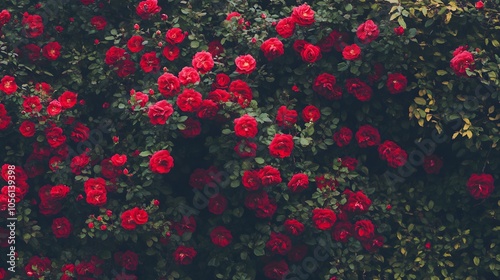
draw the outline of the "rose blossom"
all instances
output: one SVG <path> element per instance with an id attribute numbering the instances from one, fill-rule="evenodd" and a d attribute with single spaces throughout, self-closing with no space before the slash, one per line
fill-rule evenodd
<path id="1" fill-rule="evenodd" d="M 271 280 L 282 280 L 287 273 L 289 272 L 289 268 L 287 264 L 284 260 L 279 260 L 281 261 L 273 261 L 266 264 L 263 269 L 264 271 L 264 275 Z"/>
<path id="2" fill-rule="evenodd" d="M 356 34 L 359 40 L 364 44 L 368 44 L 374 40 L 379 36 L 380 30 L 379 30 L 377 25 L 371 20 L 367 20 L 367 21 L 361 24 L 357 29 L 357 30 Z"/>
<path id="3" fill-rule="evenodd" d="M 328 230 L 332 228 L 335 223 L 337 219 L 336 215 L 334 211 L 330 209 L 323 209 L 317 208 L 312 211 L 312 218 L 313 222 L 316 227 L 317 228 L 321 230 Z"/>
<path id="4" fill-rule="evenodd" d="M 333 139 L 337 145 L 337 146 L 342 147 L 347 146 L 350 142 L 353 136 L 353 134 L 352 130 L 347 127 L 341 127 L 339 131 L 335 132 L 333 136 Z"/>
<path id="5" fill-rule="evenodd" d="M 302 112 L 302 118 L 304 122 L 315 122 L 319 120 L 321 115 L 319 109 L 316 107 L 312 105 L 309 105 L 305 107 Z"/>
<path id="6" fill-rule="evenodd" d="M 182 246 L 182 245 L 178 247 L 177 248 L 173 253 L 174 260 L 177 265 L 187 265 L 191 263 L 196 256 L 197 254 L 196 250 L 194 248 L 190 247 Z"/>
<path id="7" fill-rule="evenodd" d="M 200 51 L 202 52 L 197 52 L 193 57 L 192 62 L 192 66 L 198 71 L 202 74 L 205 74 L 209 72 L 214 66 L 214 62 L 211 53 L 204 51 Z"/>
<path id="8" fill-rule="evenodd" d="M 483 173 L 481 174 L 477 174 L 473 173 L 469 178 L 466 185 L 469 192 L 474 199 L 485 199 L 489 197 L 492 193 L 494 189 L 494 179 L 492 175 Z"/>
<path id="9" fill-rule="evenodd" d="M 53 61 L 57 59 L 60 55 L 61 45 L 57 42 L 50 42 L 42 48 L 42 54 L 48 59 Z"/>
<path id="10" fill-rule="evenodd" d="M 144 49 L 144 45 L 143 44 L 144 40 L 141 36 L 137 35 L 133 35 L 127 42 L 127 46 L 130 51 L 130 52 L 135 53 L 142 51 Z"/>
<path id="11" fill-rule="evenodd" d="M 149 166 L 150 170 L 154 173 L 162 174 L 166 174 L 170 172 L 174 165 L 174 161 L 170 154 L 171 153 L 167 150 L 162 150 L 155 152 L 151 157 L 149 162 Z"/>
<path id="12" fill-rule="evenodd" d="M 271 156 L 281 158 L 289 157 L 293 151 L 294 145 L 293 139 L 292 135 L 286 134 L 276 134 L 271 142 L 269 146 L 269 149 Z"/>
<path id="13" fill-rule="evenodd" d="M 275 254 L 286 255 L 290 250 L 292 246 L 292 243 L 290 238 L 284 234 L 281 233 L 271 232 L 269 240 L 266 243 L 266 249 Z"/>
<path id="14" fill-rule="evenodd" d="M 290 189 L 292 193 L 297 193 L 302 191 L 308 188 L 309 184 L 309 180 L 307 175 L 303 173 L 297 173 L 299 174 L 294 174 L 287 185 L 289 189 Z"/>
<path id="15" fill-rule="evenodd" d="M 305 228 L 304 224 L 295 219 L 287 219 L 286 221 L 285 219 L 284 226 L 283 224 L 285 230 L 292 235 L 296 236 L 301 235 Z"/>
<path id="16" fill-rule="evenodd" d="M 353 45 L 345 46 L 342 52 L 343 58 L 346 60 L 358 60 L 361 56 L 361 50 L 357 44 L 351 44 Z"/>
<path id="17" fill-rule="evenodd" d="M 166 32 L 166 38 L 165 38 L 167 42 L 173 45 L 176 45 L 182 43 L 182 42 L 185 38 L 184 32 L 179 28 L 175 27 L 170 29 Z"/>
<path id="18" fill-rule="evenodd" d="M 375 228 L 373 224 L 370 220 L 358 220 L 354 225 L 354 234 L 355 238 L 362 242 L 371 240 L 374 237 L 375 233 Z"/>
<path id="19" fill-rule="evenodd" d="M 345 85 L 348 93 L 354 95 L 354 97 L 360 101 L 365 102 L 370 100 L 372 96 L 373 92 L 371 87 L 369 86 L 359 78 L 347 78 L 346 81 Z"/>
<path id="20" fill-rule="evenodd" d="M 453 57 L 450 62 L 450 66 L 453 70 L 457 76 L 464 77 L 468 77 L 467 73 L 467 69 L 472 70 L 474 70 L 474 58 L 473 54 L 465 50 L 460 52 Z"/>
<path id="21" fill-rule="evenodd" d="M 241 55 L 236 58 L 235 61 L 236 68 L 236 72 L 240 74 L 251 74 L 256 68 L 256 60 L 250 55 Z"/>
<path id="22" fill-rule="evenodd" d="M 322 73 L 317 76 L 314 82 L 312 87 L 315 92 L 329 100 L 338 100 L 342 98 L 342 91 L 340 87 L 336 85 L 336 76 L 326 73 Z"/>
<path id="23" fill-rule="evenodd" d="M 424 162 L 423 166 L 426 173 L 429 174 L 438 174 L 443 165 L 443 163 L 442 159 L 435 155 L 429 155 L 424 158 Z"/>
<path id="24" fill-rule="evenodd" d="M 288 110 L 285 106 L 281 106 L 278 110 L 276 117 L 276 122 L 280 127 L 287 128 L 291 128 L 297 122 L 297 118 L 298 116 L 297 111 L 293 110 Z"/>
<path id="25" fill-rule="evenodd" d="M 226 228 L 222 226 L 217 226 L 210 232 L 210 236 L 212 243 L 219 247 L 225 247 L 229 245 L 232 241 L 233 238 L 231 232 Z"/>
<path id="26" fill-rule="evenodd" d="M 150 119 L 151 124 L 156 125 L 164 125 L 173 113 L 173 109 L 172 105 L 165 100 L 162 100 L 152 105 L 151 104 L 148 110 L 148 116 Z"/>
<path id="27" fill-rule="evenodd" d="M 276 30 L 279 35 L 285 39 L 290 37 L 294 34 L 295 28 L 295 21 L 290 17 L 289 17 L 279 20 L 276 26 Z"/>
<path id="28" fill-rule="evenodd" d="M 246 114 L 241 117 L 234 120 L 234 125 L 235 135 L 239 137 L 248 138 L 252 138 L 256 136 L 258 132 L 257 123 L 256 119 L 253 117 Z"/>
<path id="29" fill-rule="evenodd" d="M 176 101 L 176 103 L 179 109 L 184 112 L 196 112 L 200 107 L 202 103 L 202 97 L 201 93 L 189 88 L 187 88 L 183 90 L 183 91 L 178 97 Z"/>
<path id="30" fill-rule="evenodd" d="M 17 91 L 18 87 L 15 81 L 15 78 L 11 76 L 7 75 L 5 75 L 0 81 L 0 91 L 2 91 L 6 94 L 9 95 Z"/>
<path id="31" fill-rule="evenodd" d="M 179 73 L 178 72 L 178 77 L 180 82 L 182 85 L 197 84 L 200 82 L 200 77 L 198 72 L 194 68 L 190 67 L 183 67 Z"/>
<path id="32" fill-rule="evenodd" d="M 168 45 L 162 50 L 162 54 L 167 60 L 172 61 L 176 60 L 179 56 L 180 54 L 180 50 L 177 46 L 173 45 Z"/>
<path id="33" fill-rule="evenodd" d="M 291 17 L 294 22 L 300 26 L 308 26 L 312 25 L 315 21 L 314 17 L 315 13 L 311 8 L 310 6 L 306 4 L 302 4 L 302 5 L 293 8 L 292 11 Z"/>
<path id="34" fill-rule="evenodd" d="M 407 78 L 403 75 L 400 73 L 390 73 L 392 74 L 388 74 L 388 78 L 386 84 L 387 88 L 388 88 L 390 93 L 393 94 L 401 93 L 402 92 L 406 89 L 407 85 Z"/>
<path id="35" fill-rule="evenodd" d="M 306 43 L 300 53 L 301 56 L 303 61 L 309 63 L 313 63 L 317 61 L 317 60 L 321 58 L 321 52 L 320 48 L 312 44 L 308 43 Z"/>
<path id="36" fill-rule="evenodd" d="M 270 61 L 284 54 L 284 45 L 278 38 L 274 37 L 270 38 L 263 42 L 263 43 L 260 48 L 263 52 L 265 57 Z"/>

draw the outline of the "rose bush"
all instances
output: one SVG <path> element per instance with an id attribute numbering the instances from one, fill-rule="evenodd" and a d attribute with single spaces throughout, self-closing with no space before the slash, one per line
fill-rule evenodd
<path id="1" fill-rule="evenodd" d="M 285 2 L 142 1 L 50 0 L 39 3 L 6 0 L 0 6 L 0 135 L 4 149 L 0 150 L 2 184 L 0 194 L 0 246 L 5 253 L 15 245 L 15 270 L 4 262 L 0 269 L 0 279 L 306 279 L 441 279 L 493 279 L 500 275 L 499 202 L 495 186 L 499 172 L 499 99 L 499 0 L 482 3 L 426 1 L 347 2 L 338 0 L 305 3 Z M 7 218 L 16 217 L 15 244 L 10 242 Z"/>

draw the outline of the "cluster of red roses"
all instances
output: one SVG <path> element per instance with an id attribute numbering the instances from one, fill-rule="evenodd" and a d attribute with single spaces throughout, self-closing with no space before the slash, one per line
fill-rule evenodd
<path id="1" fill-rule="evenodd" d="M 71 263 L 62 265 L 61 269 L 62 275 L 60 280 L 68 280 L 76 278 L 74 277 L 85 278 L 95 278 L 103 275 L 104 271 L 102 267 L 105 261 L 94 255 L 87 261 L 83 260 L 76 264 Z M 40 279 L 40 278 L 45 276 L 45 273 L 51 270 L 51 260 L 46 257 L 32 256 L 28 261 L 24 269 L 28 277 Z"/>
<path id="2" fill-rule="evenodd" d="M 390 140 L 386 140 L 381 144 L 380 134 L 376 128 L 370 125 L 361 125 L 355 135 L 357 141 L 360 148 L 364 148 L 378 146 L 378 151 L 380 158 L 387 161 L 389 166 L 395 168 L 402 166 L 406 163 L 408 156 L 406 152 L 394 142 Z M 351 129 L 347 127 L 341 127 L 338 131 L 334 133 L 333 138 L 336 144 L 340 147 L 346 146 L 352 141 L 353 133 Z"/>
<path id="3" fill-rule="evenodd" d="M 16 204 L 20 202 L 25 196 L 28 192 L 30 187 L 27 182 L 28 178 L 28 175 L 23 168 L 19 166 L 15 166 L 14 171 L 14 180 L 11 180 L 13 176 L 9 176 L 9 164 L 3 164 L 1 170 L 1 178 L 6 182 L 14 182 L 9 184 L 10 186 L 15 188 L 14 193 L 14 199 Z M 9 201 L 11 198 L 9 195 L 9 186 L 3 185 L 0 192 L 0 211 L 6 211 L 8 208 Z"/>

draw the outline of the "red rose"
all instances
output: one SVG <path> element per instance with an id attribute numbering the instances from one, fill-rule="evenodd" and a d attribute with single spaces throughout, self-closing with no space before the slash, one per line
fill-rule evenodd
<path id="1" fill-rule="evenodd" d="M 0 90 L 4 92 L 5 94 L 9 95 L 17 91 L 18 87 L 15 81 L 15 78 L 11 76 L 7 75 L 5 75 L 0 81 Z"/>
<path id="2" fill-rule="evenodd" d="M 162 174 L 166 174 L 170 172 L 174 165 L 174 161 L 170 154 L 171 153 L 167 150 L 162 150 L 155 152 L 150 159 L 149 166 L 150 170 L 154 173 Z"/>
<path id="3" fill-rule="evenodd" d="M 484 4 L 483 1 L 479 0 L 481 1 L 477 1 L 475 4 L 475 8 L 479 10 L 484 8 Z"/>
<path id="4" fill-rule="evenodd" d="M 236 102 L 238 102 L 242 108 L 246 108 L 249 105 L 253 98 L 253 95 L 252 90 L 245 81 L 239 79 L 234 81 L 229 85 L 229 91 L 232 95 L 231 101 Z"/>
<path id="5" fill-rule="evenodd" d="M 209 199 L 208 208 L 209 212 L 216 215 L 221 215 L 226 210 L 228 201 L 227 201 L 226 197 L 221 194 L 217 194 Z"/>
<path id="6" fill-rule="evenodd" d="M 350 213 L 355 214 L 362 214 L 367 213 L 372 203 L 370 199 L 361 191 L 356 191 L 358 192 L 348 192 L 347 199 L 347 201 L 345 205 L 345 210 Z"/>
<path id="7" fill-rule="evenodd" d="M 469 178 L 467 182 L 467 189 L 474 199 L 485 199 L 489 197 L 492 193 L 494 189 L 494 179 L 492 175 L 483 173 L 481 174 L 472 174 Z"/>
<path id="8" fill-rule="evenodd" d="M 178 97 L 176 101 L 176 103 L 180 110 L 184 112 L 195 112 L 200 108 L 202 101 L 202 97 L 201 93 L 189 88 L 187 88 L 183 90 L 183 91 Z"/>
<path id="9" fill-rule="evenodd" d="M 172 227 L 176 230 L 178 235 L 181 236 L 186 232 L 190 232 L 192 233 L 196 231 L 196 225 L 197 227 L 196 221 L 193 216 L 183 216 L 181 222 L 175 222 Z"/>
<path id="10" fill-rule="evenodd" d="M 288 252 L 287 257 L 289 261 L 294 262 L 296 263 L 301 261 L 304 259 L 308 252 L 308 246 L 304 244 L 300 244 L 295 246 Z"/>
<path id="11" fill-rule="evenodd" d="M 262 190 L 260 191 L 252 192 L 248 192 L 246 195 L 244 203 L 247 208 L 251 210 L 255 210 L 259 204 L 266 203 L 270 202 L 269 201 L 268 193 Z"/>
<path id="12" fill-rule="evenodd" d="M 429 155 L 431 156 L 426 156 L 424 159 L 424 166 L 423 164 L 424 169 L 427 174 L 438 174 L 443 165 L 443 163 L 442 159 L 435 155 Z"/>
<path id="13" fill-rule="evenodd" d="M 71 139 L 75 142 L 82 142 L 86 141 L 89 137 L 90 129 L 86 126 L 83 124 L 79 122 L 77 122 L 72 132 L 71 133 Z"/>
<path id="14" fill-rule="evenodd" d="M 282 182 L 282 181 L 279 170 L 271 166 L 268 165 L 260 169 L 258 174 L 262 183 L 263 186 L 265 187 L 278 184 Z"/>
<path id="15" fill-rule="evenodd" d="M 200 119 L 213 119 L 216 117 L 219 110 L 219 106 L 213 101 L 208 99 L 201 101 L 201 105 L 198 110 L 197 115 Z"/>
<path id="16" fill-rule="evenodd" d="M 275 254 L 286 255 L 291 248 L 292 244 L 290 238 L 284 234 L 280 233 L 271 232 L 270 237 L 270 238 L 266 243 L 266 249 Z"/>
<path id="17" fill-rule="evenodd" d="M 105 191 L 106 189 L 106 182 L 103 178 L 97 177 L 99 178 L 89 178 L 84 184 L 84 191 L 87 193 L 91 191 L 92 190 L 96 190 Z"/>
<path id="18" fill-rule="evenodd" d="M 321 114 L 318 108 L 312 105 L 309 105 L 305 107 L 302 112 L 302 118 L 304 122 L 315 122 L 319 120 L 321 115 Z"/>
<path id="19" fill-rule="evenodd" d="M 0 28 L 1 28 L 10 21 L 11 17 L 11 15 L 9 11 L 4 9 L 0 13 Z"/>
<path id="20" fill-rule="evenodd" d="M 151 17 L 151 16 L 160 12 L 162 8 L 158 6 L 157 1 L 158 0 L 147 0 L 145 1 L 141 1 L 136 8 L 136 12 L 138 16 L 139 16 L 143 19 L 147 19 Z"/>
<path id="21" fill-rule="evenodd" d="M 216 226 L 210 233 L 210 237 L 213 244 L 220 247 L 225 247 L 229 245 L 232 241 L 233 238 L 231 232 L 226 228 L 222 226 Z"/>
<path id="22" fill-rule="evenodd" d="M 337 146 L 342 147 L 347 146 L 350 142 L 353 136 L 353 134 L 352 130 L 347 127 L 342 127 L 339 131 L 335 132 L 333 136 L 333 139 L 337 145 Z"/>
<path id="23" fill-rule="evenodd" d="M 254 191 L 259 190 L 262 186 L 262 182 L 259 176 L 259 171 L 255 170 L 246 170 L 243 175 L 242 178 L 242 183 L 246 190 L 250 191 Z"/>
<path id="24" fill-rule="evenodd" d="M 142 225 L 148 222 L 148 213 L 144 210 L 137 207 L 135 207 L 132 209 L 132 217 L 137 225 Z"/>
<path id="25" fill-rule="evenodd" d="M 277 205 L 275 201 L 273 200 L 269 200 L 267 201 L 259 201 L 256 206 L 255 211 L 255 213 L 256 217 L 264 219 L 271 218 L 273 216 L 277 209 Z"/>
<path id="26" fill-rule="evenodd" d="M 185 127 L 182 131 L 181 129 L 180 132 L 184 138 L 193 138 L 201 134 L 201 124 L 199 120 L 193 118 L 189 118 L 183 123 Z"/>
<path id="27" fill-rule="evenodd" d="M 284 223 L 284 228 L 287 232 L 291 234 L 291 235 L 298 236 L 303 233 L 303 232 L 305 228 L 304 224 L 295 219 L 286 219 Z"/>
<path id="28" fill-rule="evenodd" d="M 286 134 L 276 134 L 271 142 L 269 146 L 269 149 L 271 156 L 281 158 L 289 157 L 293 151 L 294 145 L 293 139 L 292 135 Z"/>
<path id="29" fill-rule="evenodd" d="M 118 77 L 123 78 L 128 76 L 132 74 L 136 71 L 134 62 L 128 59 L 120 61 L 115 66 L 119 68 L 116 71 Z"/>
<path id="30" fill-rule="evenodd" d="M 330 209 L 323 209 L 317 208 L 312 211 L 312 218 L 313 222 L 316 227 L 317 228 L 321 230 L 328 230 L 332 228 L 335 223 L 337 219 L 336 215 L 334 211 Z"/>
<path id="31" fill-rule="evenodd" d="M 353 236 L 353 226 L 350 222 L 346 221 L 338 221 L 333 228 L 332 235 L 332 239 L 337 240 L 335 241 L 345 243 L 349 241 L 349 238 Z"/>
<path id="32" fill-rule="evenodd" d="M 57 100 L 52 100 L 47 107 L 47 111 L 48 115 L 53 116 L 59 115 L 62 111 L 62 107 L 61 103 Z"/>
<path id="33" fill-rule="evenodd" d="M 235 12 L 232 12 L 227 15 L 225 20 L 227 21 L 231 21 L 233 19 L 231 18 L 239 19 L 241 18 L 241 14 L 237 12 L 233 11 Z"/>
<path id="34" fill-rule="evenodd" d="M 132 97 L 129 101 L 130 102 L 128 103 L 133 105 L 131 107 L 133 111 L 138 104 L 140 108 L 144 108 L 149 100 L 149 96 L 141 92 L 136 92 L 132 94 L 131 93 Z"/>
<path id="35" fill-rule="evenodd" d="M 114 259 L 117 264 L 125 268 L 125 269 L 133 271 L 137 269 L 138 263 L 138 254 L 129 250 L 128 250 L 124 252 L 118 252 L 114 254 Z"/>
<path id="36" fill-rule="evenodd" d="M 394 28 L 394 33 L 398 36 L 402 36 L 404 34 L 405 30 L 402 26 L 397 26 L 399 27 Z"/>
<path id="37" fill-rule="evenodd" d="M 198 71 L 202 74 L 205 74 L 209 72 L 214 66 L 214 60 L 213 62 L 212 54 L 206 51 L 200 51 L 202 52 L 197 52 L 193 57 L 192 62 L 192 66 Z"/>
<path id="38" fill-rule="evenodd" d="M 248 55 L 243 55 L 239 56 L 235 59 L 236 71 L 237 73 L 242 74 L 251 74 L 256 68 L 256 62 L 254 58 L 251 55 L 247 54 Z"/>
<path id="39" fill-rule="evenodd" d="M 68 238 L 71 232 L 71 228 L 72 226 L 70 222 L 67 218 L 63 217 L 59 218 L 57 218 L 53 220 L 52 225 L 52 230 L 56 238 Z"/>
<path id="40" fill-rule="evenodd" d="M 41 111 L 42 107 L 41 101 L 39 97 L 37 96 L 30 96 L 26 98 L 25 98 L 23 102 L 23 107 L 25 112 L 30 113 L 36 113 Z"/>
<path id="41" fill-rule="evenodd" d="M 102 16 L 93 16 L 90 21 L 91 25 L 95 27 L 97 31 L 98 30 L 104 30 L 107 24 L 106 19 Z"/>
<path id="42" fill-rule="evenodd" d="M 47 274 L 45 273 L 50 271 L 52 262 L 48 258 L 44 257 L 40 258 L 40 257 L 35 255 L 30 258 L 27 263 L 24 269 L 27 275 L 31 277 L 39 279 L 43 277 Z"/>
<path id="43" fill-rule="evenodd" d="M 388 140 L 385 141 L 385 142 L 381 144 L 378 148 L 379 155 L 381 159 L 388 161 L 388 165 L 391 167 L 396 168 L 402 166 L 406 163 L 407 157 L 408 157 L 406 152 L 398 146 L 395 142 Z"/>
<path id="44" fill-rule="evenodd" d="M 218 73 L 215 78 L 214 83 L 212 83 L 212 88 L 213 90 L 218 89 L 227 89 L 229 86 L 230 81 L 230 77 L 226 74 L 222 73 Z"/>
<path id="45" fill-rule="evenodd" d="M 315 80 L 312 87 L 315 92 L 329 100 L 338 100 L 342 98 L 342 91 L 340 87 L 336 85 L 336 77 L 330 74 L 326 73 L 321 73 L 323 74 L 318 75 Z"/>
<path id="46" fill-rule="evenodd" d="M 94 3 L 96 1 L 94 0 L 80 0 L 81 3 L 86 6 Z"/>
<path id="47" fill-rule="evenodd" d="M 284 260 L 279 260 L 281 261 L 274 261 L 270 262 L 264 266 L 263 271 L 264 269 L 264 275 L 268 278 L 272 280 L 282 280 L 287 273 L 289 272 L 289 268 L 287 264 Z"/>
<path id="48" fill-rule="evenodd" d="M 146 73 L 153 72 L 158 72 L 160 68 L 160 61 L 158 57 L 156 56 L 156 52 L 155 53 L 154 51 L 143 54 L 140 61 L 140 66 L 142 70 Z"/>
<path id="49" fill-rule="evenodd" d="M 162 100 L 152 105 L 151 104 L 148 110 L 148 116 L 150 119 L 151 124 L 156 125 L 164 125 L 169 118 L 173 113 L 173 109 L 172 105 L 165 100 Z"/>
<path id="50" fill-rule="evenodd" d="M 61 45 L 57 42 L 50 42 L 42 48 L 42 54 L 48 59 L 53 61 L 57 59 L 60 55 Z"/>
<path id="51" fill-rule="evenodd" d="M 75 93 L 70 91 L 65 91 L 58 99 L 58 100 L 61 104 L 62 108 L 67 109 L 69 109 L 75 106 L 77 102 L 77 96 L 79 96 Z"/>
<path id="52" fill-rule="evenodd" d="M 111 157 L 111 162 L 114 166 L 119 167 L 124 165 L 127 161 L 127 157 L 126 155 L 122 155 L 116 154 Z"/>
<path id="53" fill-rule="evenodd" d="M 407 78 L 403 75 L 399 73 L 391 73 L 393 74 L 388 74 L 388 77 L 386 85 L 388 87 L 389 91 L 391 94 L 395 94 L 403 92 L 406 88 L 407 84 Z"/>
<path id="54" fill-rule="evenodd" d="M 280 127 L 289 128 L 293 127 L 293 125 L 297 122 L 297 118 L 298 116 L 297 111 L 293 110 L 288 110 L 285 106 L 281 106 L 278 110 L 276 117 L 276 121 L 277 123 Z"/>
<path id="55" fill-rule="evenodd" d="M 242 140 L 241 140 L 235 145 L 234 150 L 241 158 L 245 158 L 254 157 L 256 156 L 257 144 L 249 141 L 245 139 L 244 139 Z"/>
<path id="56" fill-rule="evenodd" d="M 35 38 L 43 34 L 44 30 L 44 26 L 43 21 L 41 16 L 37 15 L 31 15 L 26 12 L 23 15 L 22 24 L 26 33 L 27 37 L 31 38 Z"/>
<path id="57" fill-rule="evenodd" d="M 256 136 L 258 132 L 257 123 L 256 118 L 252 117 L 247 114 L 246 114 L 241 117 L 234 120 L 234 125 L 235 135 L 239 137 L 248 138 L 252 138 Z"/>
<path id="58" fill-rule="evenodd" d="M 358 143 L 359 147 L 364 148 L 379 145 L 381 140 L 380 139 L 380 135 L 377 129 L 370 125 L 364 125 L 360 127 L 359 128 L 355 135 L 356 139 Z"/>
<path id="59" fill-rule="evenodd" d="M 85 155 L 87 154 L 81 154 L 83 155 L 76 156 L 72 158 L 70 165 L 71 171 L 76 175 L 80 175 L 82 170 L 89 164 L 90 160 L 89 156 Z"/>
<path id="60" fill-rule="evenodd" d="M 198 73 L 195 68 L 189 67 L 183 67 L 181 71 L 178 74 L 179 80 L 182 85 L 197 84 L 200 82 L 200 77 Z"/>
<path id="61" fill-rule="evenodd" d="M 185 38 L 184 32 L 179 28 L 175 27 L 176 28 L 172 28 L 167 31 L 166 34 L 165 40 L 169 43 L 173 45 L 176 45 L 182 43 L 182 42 Z"/>
<path id="62" fill-rule="evenodd" d="M 57 185 L 50 188 L 50 199 L 51 201 L 56 200 L 61 200 L 65 198 L 70 191 L 70 189 L 68 186 L 64 185 Z"/>
<path id="63" fill-rule="evenodd" d="M 364 44 L 368 44 L 374 40 L 379 36 L 380 30 L 379 30 L 377 25 L 371 20 L 367 20 L 367 21 L 361 24 L 357 29 L 357 30 L 356 34 L 359 40 Z"/>
<path id="64" fill-rule="evenodd" d="M 358 78 L 348 78 L 350 79 L 346 79 L 346 85 L 345 85 L 348 92 L 350 94 L 354 95 L 356 99 L 360 101 L 365 102 L 370 100 L 373 92 L 371 87 L 369 86 L 364 82 Z"/>
<path id="65" fill-rule="evenodd" d="M 307 175 L 303 173 L 297 173 L 299 174 L 294 174 L 290 180 L 287 186 L 293 193 L 297 193 L 302 191 L 308 188 L 309 184 L 309 180 Z"/>
<path id="66" fill-rule="evenodd" d="M 138 35 L 134 35 L 128 40 L 127 45 L 128 49 L 133 53 L 135 53 L 139 52 L 144 49 L 143 41 L 144 43 L 144 41 L 142 37 Z"/>
<path id="67" fill-rule="evenodd" d="M 66 141 L 66 137 L 67 136 L 63 135 L 63 131 L 62 128 L 58 127 L 50 127 L 45 130 L 45 133 L 46 139 L 48 143 L 52 148 L 56 148 L 62 145 Z"/>
<path id="68" fill-rule="evenodd" d="M 308 43 L 306 43 L 300 54 L 304 62 L 310 63 L 314 63 L 315 62 L 319 59 L 321 58 L 321 52 L 320 48 L 312 44 Z"/>
<path id="69" fill-rule="evenodd" d="M 289 17 L 279 20 L 276 26 L 276 30 L 279 35 L 285 39 L 290 37 L 294 34 L 295 30 L 295 21 L 291 18 L 293 17 Z"/>
<path id="70" fill-rule="evenodd" d="M 195 249 L 191 247 L 188 247 L 180 245 L 182 246 L 177 247 L 173 254 L 174 260 L 177 265 L 186 265 L 191 264 L 194 258 L 196 257 L 197 253 Z"/>
<path id="71" fill-rule="evenodd" d="M 137 226 L 137 225 L 134 219 L 133 211 L 131 210 L 125 210 L 121 215 L 121 224 L 124 229 L 128 230 L 132 230 L 136 228 Z"/>
<path id="72" fill-rule="evenodd" d="M 373 224 L 370 220 L 358 220 L 354 225 L 354 234 L 355 238 L 362 242 L 371 240 L 374 237 L 375 233 L 375 228 Z"/>
<path id="73" fill-rule="evenodd" d="M 33 62 L 39 59 L 40 58 L 41 48 L 38 46 L 34 44 L 27 44 L 27 45 L 23 47 L 27 50 L 28 54 L 28 58 Z"/>
<path id="74" fill-rule="evenodd" d="M 100 207 L 101 206 L 105 205 L 107 201 L 107 191 L 105 190 L 90 190 L 90 191 L 86 193 L 86 202 L 91 205 L 98 206 Z"/>
<path id="75" fill-rule="evenodd" d="M 126 50 L 118 47 L 113 46 L 106 52 L 105 57 L 105 63 L 108 65 L 116 66 L 116 65 L 119 61 L 127 59 L 126 58 Z"/>
<path id="76" fill-rule="evenodd" d="M 260 48 L 263 52 L 265 57 L 270 61 L 284 54 L 284 45 L 278 38 L 274 37 L 263 42 L 263 43 Z"/>
<path id="77" fill-rule="evenodd" d="M 377 236 L 376 236 L 370 240 L 362 242 L 362 246 L 368 251 L 371 252 L 375 252 L 384 245 L 384 237 L 380 235 Z"/>
<path id="78" fill-rule="evenodd" d="M 220 41 L 218 40 L 212 40 L 208 45 L 208 52 L 212 54 L 212 57 L 217 57 L 221 54 L 224 53 L 224 48 Z"/>
<path id="79" fill-rule="evenodd" d="M 342 52 L 343 58 L 350 61 L 353 60 L 358 60 L 361 56 L 361 50 L 357 44 L 351 44 L 353 45 L 345 46 Z"/>
<path id="80" fill-rule="evenodd" d="M 164 73 L 159 77 L 157 81 L 158 85 L 158 88 L 160 92 L 164 97 L 169 98 L 174 96 L 178 93 L 180 92 L 180 81 L 177 77 L 170 73 Z"/>
<path id="81" fill-rule="evenodd" d="M 466 70 L 469 69 L 470 71 L 474 70 L 474 58 L 473 54 L 467 51 L 462 51 L 453 57 L 450 62 L 450 66 L 453 70 L 457 76 L 466 77 L 468 77 Z"/>
<path id="82" fill-rule="evenodd" d="M 301 6 L 295 7 L 292 10 L 292 12 L 291 17 L 294 22 L 300 26 L 307 26 L 312 25 L 315 21 L 314 17 L 315 13 L 311 8 L 310 6 L 306 4 L 302 4 Z"/>
<path id="83" fill-rule="evenodd" d="M 23 121 L 19 128 L 20 133 L 25 137 L 30 137 L 34 136 L 35 132 L 36 132 L 35 127 L 35 123 L 25 120 L 27 121 Z"/>
<path id="84" fill-rule="evenodd" d="M 180 54 L 180 50 L 177 46 L 173 45 L 168 45 L 163 49 L 162 54 L 167 60 L 172 61 L 176 60 L 179 56 Z"/>

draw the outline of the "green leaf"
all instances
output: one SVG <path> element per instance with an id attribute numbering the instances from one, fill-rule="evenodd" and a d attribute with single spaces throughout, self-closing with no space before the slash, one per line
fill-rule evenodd
<path id="1" fill-rule="evenodd" d="M 201 44 L 197 41 L 191 41 L 190 45 L 191 47 L 191 48 L 195 49 L 199 47 L 200 45 Z"/>
<path id="2" fill-rule="evenodd" d="M 476 266 L 479 266 L 480 262 L 479 256 L 478 258 L 477 256 L 473 258 L 473 261 Z"/>
<path id="3" fill-rule="evenodd" d="M 265 160 L 263 159 L 264 158 L 258 157 L 254 159 L 256 163 L 260 164 L 264 164 L 265 162 Z"/>

